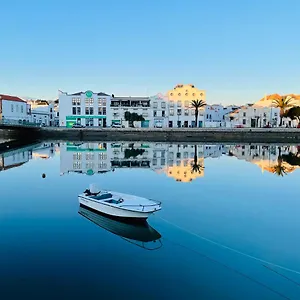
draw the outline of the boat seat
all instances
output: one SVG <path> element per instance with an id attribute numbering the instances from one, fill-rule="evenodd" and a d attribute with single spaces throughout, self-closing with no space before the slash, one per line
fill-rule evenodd
<path id="1" fill-rule="evenodd" d="M 108 199 L 112 198 L 112 194 L 110 193 L 105 193 L 107 194 L 102 194 L 90 197 L 93 199 L 98 200 L 100 200 Z"/>

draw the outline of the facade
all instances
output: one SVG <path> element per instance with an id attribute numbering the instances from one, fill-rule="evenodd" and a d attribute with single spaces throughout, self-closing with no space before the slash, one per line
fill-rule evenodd
<path id="1" fill-rule="evenodd" d="M 169 104 L 168 97 L 163 95 L 164 94 L 158 94 L 154 96 L 151 96 L 150 98 L 151 112 L 150 112 L 153 119 L 153 127 L 158 128 L 162 128 L 169 127 Z"/>
<path id="2" fill-rule="evenodd" d="M 253 127 L 251 128 L 268 126 L 275 127 L 279 125 L 280 119 L 280 109 L 272 107 L 262 107 L 255 105 L 245 105 L 234 111 L 226 115 L 225 119 L 226 123 L 226 127 Z"/>
<path id="3" fill-rule="evenodd" d="M 30 108 L 25 101 L 18 97 L 14 96 L 0 94 L 0 120 L 10 122 L 15 122 L 22 123 L 29 122 L 30 110 Z"/>
<path id="4" fill-rule="evenodd" d="M 185 85 L 181 84 L 177 84 L 172 90 L 167 91 L 168 103 L 168 127 L 196 127 L 195 120 L 195 109 L 191 105 L 191 100 L 202 100 L 206 102 L 206 95 L 204 90 L 197 89 L 194 85 L 190 84 Z M 204 116 L 205 108 L 199 110 L 198 121 L 197 127 L 204 127 Z M 155 111 L 152 112 L 155 113 Z"/>
<path id="5" fill-rule="evenodd" d="M 37 124 L 42 124 L 46 126 L 54 126 L 55 121 L 53 120 L 55 119 L 54 104 L 49 102 L 45 100 L 31 100 L 27 102 L 30 105 L 31 109 L 31 122 Z"/>
<path id="6" fill-rule="evenodd" d="M 134 122 L 134 127 L 153 127 L 153 120 L 151 112 L 150 99 L 149 97 L 116 97 L 112 96 L 110 103 L 110 112 L 108 115 L 108 126 L 115 124 L 120 124 L 125 127 L 129 127 L 129 122 L 125 118 L 125 112 L 135 113 L 143 117 L 145 121 L 140 121 Z"/>
<path id="7" fill-rule="evenodd" d="M 81 124 L 85 126 L 92 126 L 107 127 L 107 116 L 110 116 L 110 101 L 111 97 L 103 92 L 97 93 L 90 91 L 85 92 L 80 92 L 72 94 L 64 93 L 60 93 L 59 98 L 59 126 L 67 127 L 71 127 L 75 124 Z"/>

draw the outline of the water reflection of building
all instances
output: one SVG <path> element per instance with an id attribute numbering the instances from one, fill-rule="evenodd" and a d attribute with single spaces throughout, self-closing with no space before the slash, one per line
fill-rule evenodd
<path id="1" fill-rule="evenodd" d="M 39 145 L 36 147 L 28 146 L 30 147 L 25 147 L 0 154 L 0 171 L 4 171 L 13 168 L 19 167 L 28 162 L 32 159 L 35 158 L 48 158 L 52 157 L 51 152 L 54 146 L 53 145 L 53 144 L 48 143 L 50 144 L 43 144 Z"/>
<path id="2" fill-rule="evenodd" d="M 32 156 L 34 159 L 39 158 L 44 159 L 48 159 L 54 157 L 55 153 L 55 147 L 54 143 L 44 143 L 40 145 L 32 150 Z"/>
<path id="3" fill-rule="evenodd" d="M 110 160 L 111 152 L 109 148 L 108 150 L 107 143 L 76 143 L 69 142 L 65 143 L 60 143 L 60 170 L 61 174 L 70 173 L 68 172 L 85 173 L 91 175 L 95 173 L 99 173 L 106 172 L 111 170 L 110 165 Z"/>
<path id="4" fill-rule="evenodd" d="M 295 169 L 300 168 L 300 165 L 297 165 L 297 162 L 293 165 L 289 163 L 289 157 L 296 157 L 299 152 L 298 147 L 293 145 L 287 146 L 265 145 L 234 145 L 229 148 L 229 155 L 252 163 L 256 165 L 261 168 L 262 172 L 267 171 L 275 174 L 278 170 L 277 166 L 280 165 L 284 171 L 284 173 L 292 173 Z"/>
<path id="5" fill-rule="evenodd" d="M 158 143 L 124 142 L 115 142 L 113 143 L 62 143 L 60 148 L 61 168 L 61 174 L 72 172 L 92 174 L 105 172 L 119 168 L 142 168 L 151 169 L 158 173 L 163 173 L 170 177 L 182 182 L 189 182 L 198 177 L 204 177 L 204 157 L 217 157 L 223 155 L 224 147 L 220 145 L 190 145 Z"/>

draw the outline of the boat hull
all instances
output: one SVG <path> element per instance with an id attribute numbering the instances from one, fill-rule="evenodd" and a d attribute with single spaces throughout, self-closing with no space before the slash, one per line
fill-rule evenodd
<path id="1" fill-rule="evenodd" d="M 141 219 L 145 220 L 154 212 L 144 212 L 132 211 L 120 208 L 112 207 L 114 206 L 107 205 L 104 203 L 99 202 L 91 200 L 86 197 L 82 196 L 78 196 L 79 203 L 85 206 L 100 212 L 107 215 L 122 218 Z"/>

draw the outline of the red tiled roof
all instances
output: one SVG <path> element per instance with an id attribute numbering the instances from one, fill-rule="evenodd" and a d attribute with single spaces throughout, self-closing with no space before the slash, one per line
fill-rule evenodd
<path id="1" fill-rule="evenodd" d="M 11 101 L 22 102 L 26 103 L 27 102 L 18 97 L 14 96 L 7 95 L 1 94 L 0 95 L 0 99 L 5 100 Z"/>

